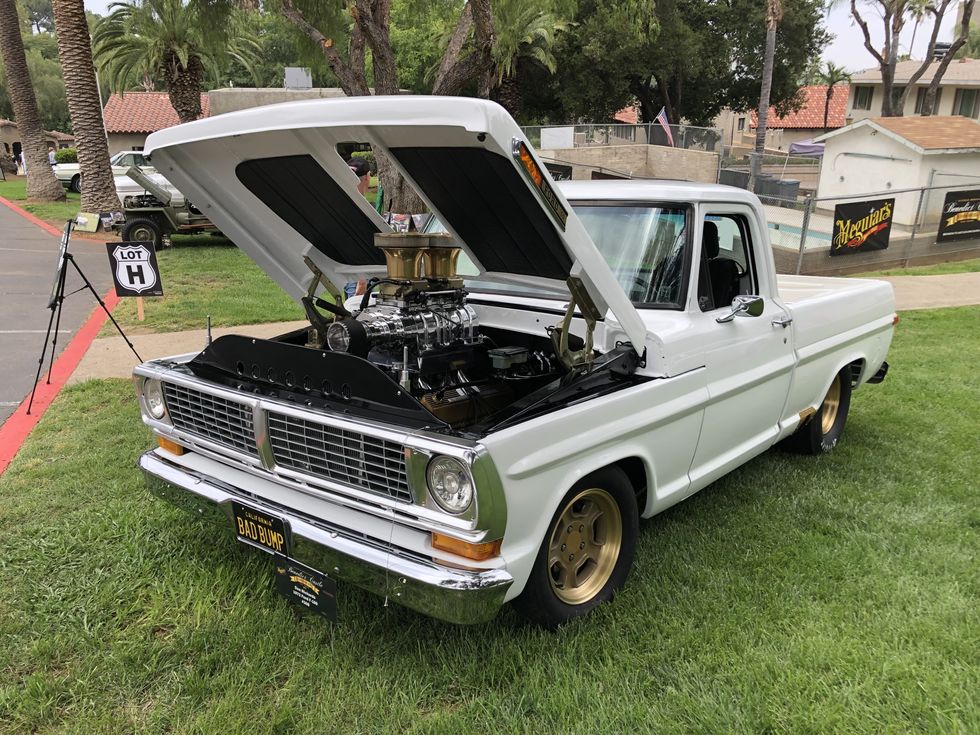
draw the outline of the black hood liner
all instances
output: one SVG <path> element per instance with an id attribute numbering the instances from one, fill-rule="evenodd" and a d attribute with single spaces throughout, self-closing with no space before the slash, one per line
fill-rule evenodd
<path id="1" fill-rule="evenodd" d="M 453 228 L 487 271 L 525 275 L 565 281 L 568 277 L 572 261 L 551 219 L 512 161 L 500 155 L 482 148 L 458 147 L 402 147 L 389 150 L 430 200 L 445 222 Z"/>
<path id="2" fill-rule="evenodd" d="M 326 256 L 341 264 L 369 266 L 385 264 L 383 253 L 374 246 L 374 235 L 380 230 L 311 155 L 298 155 L 253 159 L 242 162 L 236 168 L 236 174 L 243 185 Z"/>

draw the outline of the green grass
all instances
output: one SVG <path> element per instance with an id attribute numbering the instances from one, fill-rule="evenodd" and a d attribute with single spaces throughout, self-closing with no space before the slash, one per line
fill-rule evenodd
<path id="1" fill-rule="evenodd" d="M 63 392 L 0 483 L 0 733 L 477 733 L 980 732 L 977 478 L 980 473 L 978 379 L 980 307 L 904 313 L 891 354 L 889 379 L 856 392 L 846 433 L 834 453 L 816 459 L 771 451 L 662 515 L 643 523 L 634 573 L 614 603 L 554 634 L 526 627 L 508 607 L 490 624 L 465 629 L 429 620 L 341 583 L 337 625 L 304 614 L 275 595 L 268 559 L 201 526 L 145 493 L 134 460 L 149 444 L 128 381 L 89 382 Z"/>
<path id="2" fill-rule="evenodd" d="M 164 297 L 144 297 L 145 321 L 137 321 L 135 299 L 123 299 L 113 313 L 125 330 L 136 333 L 178 331 L 188 329 L 203 329 L 209 314 L 214 327 L 304 319 L 302 308 L 283 292 L 281 288 L 237 248 L 225 245 L 186 245 L 197 241 L 214 242 L 208 235 L 191 238 L 175 238 L 175 246 L 156 253 L 164 290 Z M 116 333 L 110 323 L 101 330 L 103 335 Z"/>
<path id="3" fill-rule="evenodd" d="M 939 275 L 976 272 L 980 271 L 980 258 L 941 263 L 931 265 L 910 267 L 911 268 L 885 270 L 865 273 L 855 277 L 893 276 L 912 275 Z"/>
<path id="4" fill-rule="evenodd" d="M 43 220 L 62 227 L 68 219 L 72 219 L 78 214 L 80 207 L 80 194 L 67 192 L 67 200 L 59 202 L 38 202 L 28 201 L 26 195 L 26 179 L 21 177 L 0 181 L 0 195 L 16 204 L 23 209 Z"/>

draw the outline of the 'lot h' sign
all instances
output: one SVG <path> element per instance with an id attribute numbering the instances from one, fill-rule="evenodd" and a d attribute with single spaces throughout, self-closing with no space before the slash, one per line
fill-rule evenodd
<path id="1" fill-rule="evenodd" d="M 117 297 L 163 296 L 163 290 L 153 245 L 140 242 L 123 242 L 119 243 L 106 243 Z"/>

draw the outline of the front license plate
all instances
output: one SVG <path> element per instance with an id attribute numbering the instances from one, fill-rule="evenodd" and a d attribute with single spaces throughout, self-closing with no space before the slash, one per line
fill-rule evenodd
<path id="1" fill-rule="evenodd" d="M 336 621 L 336 582 L 324 574 L 291 559 L 276 555 L 276 588 L 279 593 L 288 599 L 332 621 Z"/>
<path id="2" fill-rule="evenodd" d="M 283 554 L 288 554 L 286 529 L 282 519 L 251 507 L 232 501 L 233 519 L 238 540 L 274 553 Z"/>

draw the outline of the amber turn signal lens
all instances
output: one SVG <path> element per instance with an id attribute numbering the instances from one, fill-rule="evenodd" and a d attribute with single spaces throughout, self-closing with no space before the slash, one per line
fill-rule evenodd
<path id="1" fill-rule="evenodd" d="M 471 543 L 436 532 L 432 532 L 432 544 L 433 548 L 447 551 L 472 560 L 481 561 L 499 555 L 502 539 L 498 539 L 490 542 Z"/>
<path id="2" fill-rule="evenodd" d="M 892 325 L 895 326 L 899 323 L 899 315 L 895 314 L 892 321 Z"/>
<path id="3" fill-rule="evenodd" d="M 158 445 L 163 449 L 171 453 L 179 456 L 184 454 L 187 451 L 186 448 L 166 438 L 158 436 L 157 441 Z"/>

